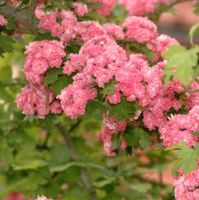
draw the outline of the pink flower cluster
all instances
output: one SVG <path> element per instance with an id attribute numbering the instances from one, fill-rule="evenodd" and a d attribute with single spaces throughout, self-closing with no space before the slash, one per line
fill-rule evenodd
<path id="1" fill-rule="evenodd" d="M 24 67 L 24 73 L 27 80 L 34 84 L 42 84 L 45 72 L 50 68 L 60 68 L 62 63 L 62 59 L 66 54 L 64 50 L 64 47 L 60 42 L 56 41 L 50 41 L 44 40 L 42 41 L 38 41 L 31 43 L 26 49 L 26 53 L 25 51 L 26 57 Z"/>
<path id="2" fill-rule="evenodd" d="M 42 86 L 31 85 L 27 85 L 19 95 L 18 93 L 17 99 L 16 99 L 18 107 L 19 107 L 23 110 L 24 114 L 28 115 L 32 115 L 37 114 L 39 118 L 43 119 L 49 112 L 56 114 L 58 114 L 62 112 L 62 110 L 59 101 L 55 99 L 55 96 L 53 92 L 48 90 L 47 88 L 41 85 Z"/>
<path id="3" fill-rule="evenodd" d="M 79 22 L 73 17 L 73 28 L 74 38 L 82 40 L 83 44 L 78 54 L 69 54 L 68 59 L 65 63 L 64 68 L 64 73 L 70 76 L 75 73 L 73 78 L 74 82 L 69 86 L 64 89 L 59 97 L 63 109 L 66 115 L 72 118 L 76 118 L 84 114 L 87 102 L 96 98 L 97 94 L 95 86 L 102 88 L 114 78 L 116 81 L 114 94 L 107 96 L 107 100 L 112 104 L 119 104 L 122 96 L 126 97 L 128 101 L 132 102 L 137 100 L 140 106 L 144 108 L 143 116 L 143 121 L 146 127 L 152 130 L 158 127 L 167 120 L 166 116 L 166 112 L 173 108 L 177 111 L 181 107 L 180 102 L 174 97 L 183 91 L 182 85 L 178 82 L 172 82 L 166 89 L 162 81 L 163 75 L 163 70 L 166 64 L 166 61 L 158 63 L 151 68 L 146 57 L 141 54 L 130 54 L 123 48 L 117 44 L 116 40 L 121 39 L 129 41 L 133 40 L 139 43 L 144 43 L 153 51 L 156 56 L 157 61 L 160 57 L 161 53 L 169 46 L 173 44 L 177 44 L 176 40 L 164 35 L 158 35 L 156 25 L 146 18 L 140 17 L 130 17 L 126 19 L 122 27 L 114 24 L 108 24 L 100 25 L 99 23 L 91 21 L 85 21 Z M 81 98 L 76 97 L 81 96 Z"/>
<path id="4" fill-rule="evenodd" d="M 85 109 L 87 104 L 89 100 L 93 100 L 97 97 L 97 93 L 96 89 L 92 88 L 90 88 L 90 89 L 85 86 L 88 86 L 80 81 L 82 80 L 74 80 L 73 84 L 70 85 L 64 89 L 63 89 L 61 93 L 58 97 L 61 101 L 61 105 L 63 110 L 67 116 L 68 116 L 72 119 L 76 118 L 85 113 Z"/>
<path id="5" fill-rule="evenodd" d="M 77 20 L 73 12 L 69 11 L 62 10 L 61 12 L 51 12 L 40 17 L 40 20 L 39 27 L 45 30 L 50 31 L 53 36 L 56 37 L 61 38 L 61 41 L 66 42 L 67 42 L 75 38 L 76 37 L 75 30 L 74 30 L 76 26 Z M 58 20 L 61 20 L 61 23 L 58 22 Z"/>
<path id="6" fill-rule="evenodd" d="M 98 13 L 103 16 L 107 16 L 110 15 L 111 10 L 113 9 L 116 3 L 116 0 L 90 0 L 90 1 L 95 3 L 99 3 L 99 8 L 97 10 Z"/>
<path id="7" fill-rule="evenodd" d="M 199 196 L 199 168 L 196 169 L 192 171 L 192 172 L 185 175 L 181 174 L 180 176 L 176 177 L 174 182 L 175 188 L 175 196 L 176 200 L 198 200 Z"/>
<path id="8" fill-rule="evenodd" d="M 120 0 L 120 2 L 127 10 L 129 15 L 143 16 L 147 14 L 155 12 L 155 11 L 159 4 L 168 5 L 170 2 L 170 0 L 138 0 Z"/>
<path id="9" fill-rule="evenodd" d="M 58 114 L 62 112 L 62 110 L 59 102 L 56 98 L 54 92 L 43 85 L 44 76 L 49 68 L 60 68 L 62 63 L 62 59 L 66 54 L 64 50 L 64 46 L 60 42 L 56 41 L 49 41 L 45 40 L 43 41 L 39 41 L 31 43 L 26 49 L 26 57 L 24 67 L 24 72 L 26 79 L 30 82 L 17 97 L 16 101 L 19 108 L 21 108 L 26 115 L 32 115 L 36 114 L 39 118 L 43 118 L 50 113 Z"/>
<path id="10" fill-rule="evenodd" d="M 199 94 L 198 96 L 199 88 L 199 83 L 195 81 L 190 85 L 189 90 L 191 91 L 190 93 L 186 93 L 186 98 L 185 105 L 187 109 L 190 109 L 194 107 L 195 106 L 199 105 Z"/>
<path id="11" fill-rule="evenodd" d="M 93 88 L 93 84 L 96 84 L 100 87 L 102 87 L 112 79 L 115 72 L 119 66 L 121 61 L 127 59 L 125 52 L 113 39 L 105 35 L 95 37 L 84 44 L 81 48 L 79 54 L 71 54 L 69 60 L 65 63 L 64 72 L 65 74 L 70 75 L 74 72 L 79 71 L 73 78 L 74 81 L 73 84 L 64 89 L 59 97 L 61 101 L 62 108 L 69 117 L 74 118 L 84 114 L 86 105 L 88 100 L 95 99 L 97 95 L 97 89 Z M 92 50 L 95 49 L 95 51 Z M 112 49 L 112 51 L 109 50 Z"/>
<path id="12" fill-rule="evenodd" d="M 88 13 L 88 8 L 86 4 L 79 2 L 74 2 L 73 5 L 72 5 L 75 11 L 76 15 L 82 17 Z"/>
<path id="13" fill-rule="evenodd" d="M 145 17 L 129 16 L 121 26 L 109 23 L 102 25 L 94 21 L 78 21 L 76 16 L 82 16 L 88 12 L 88 8 L 84 4 L 77 2 L 72 5 L 76 15 L 71 11 L 65 11 L 45 13 L 39 14 L 40 28 L 48 31 L 61 42 L 55 41 L 40 41 L 32 43 L 27 47 L 24 71 L 26 79 L 30 82 L 18 96 L 17 101 L 18 106 L 23 109 L 24 113 L 28 115 L 37 114 L 39 118 L 43 118 L 50 112 L 57 114 L 63 111 L 69 118 L 74 119 L 84 115 L 87 104 L 90 100 L 95 100 L 98 95 L 98 91 L 104 88 L 110 81 L 114 80 L 115 88 L 113 94 L 104 97 L 105 104 L 119 104 L 123 98 L 130 102 L 137 102 L 139 108 L 135 115 L 130 118 L 131 121 L 142 120 L 145 127 L 151 130 L 159 129 L 164 146 L 170 146 L 184 140 L 189 146 L 193 146 L 199 139 L 199 138 L 192 133 L 199 131 L 199 97 L 198 93 L 186 94 L 185 106 L 188 110 L 188 114 L 181 114 L 169 115 L 172 109 L 176 114 L 184 103 L 177 97 L 184 92 L 184 88 L 179 81 L 172 81 L 165 85 L 163 81 L 164 71 L 167 61 L 161 59 L 161 55 L 170 45 L 179 43 L 176 40 L 165 35 L 159 35 L 155 24 Z M 77 43 L 81 46 L 78 53 L 70 53 L 65 61 L 63 69 L 64 74 L 72 77 L 73 82 L 62 90 L 60 95 L 56 96 L 52 90 L 43 86 L 43 80 L 46 73 L 49 68 L 60 68 L 62 64 L 62 59 L 66 56 L 62 42 L 67 46 L 71 42 Z M 127 121 L 117 121 L 117 116 L 110 118 L 107 116 L 108 112 L 104 114 L 104 128 L 99 137 L 103 141 L 105 153 L 109 156 L 114 156 L 114 150 L 112 147 L 112 137 L 120 132 L 124 132 L 127 126 Z M 121 0 L 122 4 L 128 5 L 129 9 L 129 14 L 141 15 L 148 13 L 153 12 L 158 4 L 168 4 L 169 0 L 129 1 Z M 146 45 L 154 54 L 155 58 L 151 62 L 142 54 L 138 54 L 119 44 L 118 40 Z M 90 0 L 93 2 L 97 2 L 102 5 L 97 11 L 104 16 L 108 15 L 115 4 L 115 0 Z M 183 192 L 189 191 L 184 184 L 184 181 L 188 181 L 188 176 L 181 176 L 176 183 L 176 197 L 180 199 L 179 195 Z M 190 87 L 193 90 L 198 89 L 198 83 L 194 81 Z M 123 136 L 120 148 L 125 149 L 127 145 Z"/>
<path id="14" fill-rule="evenodd" d="M 142 43 L 147 45 L 148 48 L 152 50 L 155 54 L 155 57 L 158 59 L 162 52 L 164 52 L 167 48 L 168 46 L 173 45 L 179 44 L 177 40 L 175 40 L 175 39 L 163 34 L 158 36 L 157 27 L 152 21 L 145 17 L 141 17 L 131 16 L 126 19 L 123 25 L 123 27 L 126 33 L 125 34 L 125 38 L 128 40 L 133 40 L 137 42 L 142 44 Z"/>
<path id="15" fill-rule="evenodd" d="M 3 17 L 5 16 L 0 15 L 0 27 L 3 26 L 5 26 L 7 24 L 7 20 Z"/>
<path id="16" fill-rule="evenodd" d="M 166 88 L 163 83 L 163 71 L 166 61 L 157 62 L 156 65 L 150 66 L 146 57 L 141 54 L 131 54 L 124 48 L 117 44 L 117 39 L 131 41 L 132 40 L 137 42 L 146 44 L 154 53 L 157 61 L 162 53 L 169 45 L 178 43 L 177 41 L 165 35 L 158 35 L 157 28 L 155 24 L 146 18 L 142 17 L 128 17 L 122 26 L 109 23 L 102 25 L 93 21 L 78 21 L 74 14 L 70 11 L 63 11 L 59 12 L 53 12 L 43 15 L 40 20 L 40 27 L 51 32 L 53 36 L 57 36 L 62 41 L 68 43 L 74 39 L 83 43 L 78 54 L 69 54 L 68 59 L 64 64 L 64 73 L 69 76 L 73 75 L 73 83 L 66 87 L 57 98 L 60 100 L 62 108 L 66 115 L 73 119 L 79 117 L 84 114 L 86 106 L 89 100 L 94 100 L 97 96 L 97 91 L 96 86 L 102 88 L 113 79 L 115 79 L 115 89 L 114 94 L 106 96 L 107 101 L 112 104 L 116 104 L 120 103 L 122 97 L 126 97 L 129 102 L 138 101 L 140 107 L 144 108 L 143 115 L 143 121 L 146 127 L 152 130 L 158 127 L 167 120 L 166 116 L 166 112 L 173 108 L 177 111 L 181 107 L 180 103 L 175 96 L 183 91 L 183 88 L 179 82 L 172 83 Z M 44 75 L 49 67 L 61 67 L 62 59 L 65 55 L 62 44 L 54 41 L 42 41 L 33 43 L 28 47 L 26 52 L 27 56 L 24 71 L 27 79 L 33 84 L 42 84 Z M 58 24 L 58 19 L 62 20 Z"/>
<path id="17" fill-rule="evenodd" d="M 107 34 L 111 37 L 115 38 L 116 39 L 123 39 L 124 37 L 124 33 L 122 27 L 118 26 L 119 25 L 109 23 L 102 25 L 101 26 L 98 22 L 90 21 L 82 21 L 78 22 L 76 16 L 70 11 L 63 11 L 63 10 L 60 12 L 52 12 L 41 16 L 39 26 L 43 29 L 47 31 L 51 32 L 52 36 L 59 38 L 62 42 L 67 43 L 68 43 L 72 40 L 77 39 L 79 39 L 83 41 L 87 41 L 95 36 L 97 36 Z M 62 22 L 58 23 L 59 19 Z"/>
<path id="18" fill-rule="evenodd" d="M 123 25 L 123 27 L 127 30 L 126 33 L 126 38 L 130 40 L 134 40 L 138 42 L 139 43 L 148 43 L 154 41 L 157 37 L 158 33 L 157 32 L 157 28 L 155 24 L 147 18 L 143 18 L 134 16 L 131 16 L 126 19 Z"/>
<path id="19" fill-rule="evenodd" d="M 104 128 L 101 134 L 100 133 L 100 138 L 103 142 L 104 146 L 104 152 L 105 152 L 107 156 L 114 156 L 115 154 L 112 148 L 112 137 L 120 132 L 121 132 L 125 131 L 127 124 L 127 122 L 125 121 L 118 122 L 116 118 L 109 118 L 105 116 L 103 121 L 104 127 Z M 120 148 L 123 149 L 125 149 L 127 146 L 125 139 L 123 138 L 121 142 Z"/>
<path id="20" fill-rule="evenodd" d="M 186 145 L 192 146 L 197 142 L 199 141 L 199 137 L 198 136 L 194 136 L 193 132 L 199 132 L 199 106 L 195 106 L 190 110 L 188 114 L 178 114 L 171 117 L 170 118 L 170 119 L 161 125 L 159 130 L 161 135 L 161 137 L 165 146 L 171 146 L 171 145 L 179 143 L 180 141 L 184 141 L 188 144 Z"/>

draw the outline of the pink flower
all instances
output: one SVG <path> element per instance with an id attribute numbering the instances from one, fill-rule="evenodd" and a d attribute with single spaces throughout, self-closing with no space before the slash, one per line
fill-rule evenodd
<path id="1" fill-rule="evenodd" d="M 36 84 L 42 84 L 43 82 L 44 75 L 48 68 L 58 68 L 61 66 L 62 62 L 62 58 L 66 55 L 64 49 L 64 47 L 60 42 L 56 41 L 52 41 L 44 40 L 42 41 L 37 41 L 30 44 L 26 49 L 26 57 L 24 67 L 24 71 L 26 79 L 30 81 L 31 83 Z"/>
<path id="2" fill-rule="evenodd" d="M 42 196 L 38 196 L 36 200 L 51 200 L 47 198 L 48 197 Z"/>
<path id="3" fill-rule="evenodd" d="M 116 3 L 116 0 L 90 0 L 93 2 L 99 3 L 100 6 L 97 11 L 100 15 L 105 16 L 111 15 L 110 14 L 111 10 L 113 9 Z"/>
<path id="4" fill-rule="evenodd" d="M 59 101 L 57 100 L 55 100 L 51 105 L 50 103 L 50 108 L 49 108 L 51 113 L 56 114 L 60 114 L 62 111 L 61 105 Z"/>
<path id="5" fill-rule="evenodd" d="M 81 71 L 86 64 L 86 60 L 85 56 L 77 54 L 71 54 L 69 55 L 69 59 L 66 63 L 65 61 L 64 69 L 64 73 L 68 75 L 72 75 L 71 74 L 76 71 Z"/>
<path id="6" fill-rule="evenodd" d="M 159 4 L 164 4 L 168 5 L 170 1 L 170 0 L 138 0 L 120 0 L 120 2 L 127 10 L 129 15 L 132 15 L 141 16 L 145 15 L 149 13 L 153 13 Z"/>
<path id="7" fill-rule="evenodd" d="M 115 94 L 109 95 L 107 97 L 107 101 L 108 99 L 109 103 L 114 104 L 119 104 L 121 101 L 121 96 L 122 96 L 119 91 L 120 90 L 117 90 L 113 93 Z"/>
<path id="8" fill-rule="evenodd" d="M 80 81 L 75 81 L 75 82 L 64 89 L 63 89 L 61 93 L 58 97 L 61 101 L 61 106 L 66 115 L 72 119 L 78 118 L 79 117 L 85 113 L 85 109 L 87 104 L 89 100 L 93 100 L 97 97 L 97 93 L 96 89 L 87 89 L 84 87 L 83 86 Z"/>
<path id="9" fill-rule="evenodd" d="M 118 122 L 116 118 L 109 118 L 105 116 L 103 120 L 104 125 L 104 129 L 103 130 L 100 134 L 99 136 L 103 143 L 104 149 L 105 154 L 108 156 L 114 156 L 115 154 L 112 148 L 112 137 L 120 132 L 121 132 L 125 131 L 127 124 L 127 122 L 125 121 Z M 123 139 L 120 147 L 123 151 L 127 146 L 125 139 L 123 138 Z"/>
<path id="10" fill-rule="evenodd" d="M 182 174 L 175 178 L 174 184 L 175 186 L 175 196 L 176 200 L 198 200 L 199 194 L 199 170 L 198 168 L 187 174 Z"/>
<path id="11" fill-rule="evenodd" d="M 79 2 L 74 2 L 72 5 L 75 11 L 75 13 L 78 14 L 76 15 L 81 17 L 87 14 L 88 12 L 88 8 L 86 4 Z"/>
<path id="12" fill-rule="evenodd" d="M 23 110 L 24 114 L 28 115 L 32 115 L 37 114 L 38 117 L 42 119 L 47 115 L 48 115 L 51 110 L 52 112 L 53 113 L 60 113 L 57 111 L 58 109 L 58 105 L 57 107 L 58 102 L 57 99 L 54 103 L 55 96 L 53 92 L 49 92 L 48 89 L 43 86 L 40 86 L 28 85 L 26 86 L 25 86 L 21 93 L 19 93 L 16 99 L 17 105 L 17 106 Z M 56 111 L 58 112 L 55 112 L 55 107 L 56 107 Z M 59 110 L 60 111 L 61 111 L 60 107 Z"/>
<path id="13" fill-rule="evenodd" d="M 104 28 L 107 35 L 109 35 L 109 36 L 119 40 L 120 39 L 124 39 L 125 35 L 121 26 L 115 24 L 109 23 L 107 23 L 103 25 L 103 29 Z"/>
<path id="14" fill-rule="evenodd" d="M 194 107 L 195 106 L 199 105 L 199 92 L 194 92 L 188 93 L 187 91 L 186 96 L 186 98 L 185 105 L 187 109 L 190 109 Z M 191 91 L 198 90 L 199 88 L 199 83 L 195 81 L 190 85 L 189 90 Z"/>
<path id="15" fill-rule="evenodd" d="M 187 145 L 192 146 L 199 140 L 199 136 L 195 136 L 191 133 L 198 132 L 199 130 L 199 106 L 196 106 L 191 109 L 188 114 L 183 114 L 185 115 L 179 114 L 175 115 L 170 118 L 167 122 L 162 123 L 159 129 L 163 143 L 166 146 L 171 146 L 171 145 L 179 143 L 181 141 L 183 141 L 187 143 Z"/>
<path id="16" fill-rule="evenodd" d="M 0 27 L 3 26 L 5 26 L 7 24 L 7 20 L 3 17 L 5 16 L 0 15 Z"/>
<path id="17" fill-rule="evenodd" d="M 175 39 L 163 34 L 159 35 L 153 42 L 147 44 L 147 47 L 154 52 L 155 57 L 154 59 L 155 61 L 159 60 L 163 52 L 167 50 L 171 45 L 176 45 L 180 43 Z"/>
<path id="18" fill-rule="evenodd" d="M 62 42 L 68 42 L 76 37 L 75 31 L 76 23 L 77 25 L 77 20 L 73 12 L 69 11 L 62 10 L 61 12 L 51 12 L 47 14 L 42 14 L 39 19 L 40 19 L 39 27 L 47 31 L 51 32 L 52 36 L 60 38 Z M 58 23 L 58 20 L 62 21 L 60 22 L 62 23 Z"/>
<path id="19" fill-rule="evenodd" d="M 139 43 L 150 43 L 156 40 L 157 36 L 158 36 L 157 32 L 157 28 L 155 24 L 147 18 L 145 17 L 139 17 L 131 16 L 133 17 L 128 17 L 125 21 L 123 25 L 123 29 L 124 27 L 127 31 L 126 32 L 126 38 L 129 40 L 134 40 Z"/>
<path id="20" fill-rule="evenodd" d="M 89 40 L 95 37 L 95 36 L 99 36 L 104 34 L 104 32 L 103 28 L 98 22 L 90 21 L 83 21 L 78 23 L 75 30 L 77 35 L 81 38 L 84 42 Z"/>

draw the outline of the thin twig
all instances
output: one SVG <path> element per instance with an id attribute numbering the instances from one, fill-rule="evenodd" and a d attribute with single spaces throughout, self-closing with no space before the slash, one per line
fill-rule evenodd
<path id="1" fill-rule="evenodd" d="M 72 158 L 74 161 L 78 161 L 79 159 L 79 158 L 76 152 L 72 141 L 70 137 L 70 133 L 82 122 L 80 120 L 72 126 L 67 132 L 65 128 L 62 124 L 56 124 L 56 126 L 60 133 L 64 139 L 65 143 L 67 147 L 71 152 Z M 82 168 L 80 177 L 82 182 L 86 189 L 90 191 L 90 200 L 97 200 L 95 191 L 92 190 L 92 185 L 90 180 L 85 170 L 83 169 Z"/>

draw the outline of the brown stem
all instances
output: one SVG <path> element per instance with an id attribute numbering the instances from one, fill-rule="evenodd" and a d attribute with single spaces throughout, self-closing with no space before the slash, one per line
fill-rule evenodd
<path id="1" fill-rule="evenodd" d="M 78 161 L 79 159 L 74 147 L 74 146 L 70 137 L 70 133 L 79 125 L 81 121 L 79 121 L 71 127 L 67 132 L 65 128 L 61 123 L 60 125 L 60 123 L 56 125 L 57 128 L 64 139 L 65 143 L 67 147 L 71 152 L 72 158 L 74 161 Z M 82 169 L 81 172 L 81 176 L 80 174 L 81 181 L 87 190 L 91 191 L 90 194 L 90 200 L 97 200 L 95 191 L 92 191 L 92 185 L 90 180 L 85 170 Z"/>
<path id="2" fill-rule="evenodd" d="M 72 158 L 75 162 L 76 160 L 77 162 L 78 158 L 74 149 L 74 147 L 70 137 L 70 132 L 65 130 L 65 127 L 61 124 L 60 123 L 56 125 L 56 126 L 63 138 L 66 145 L 71 152 Z"/>

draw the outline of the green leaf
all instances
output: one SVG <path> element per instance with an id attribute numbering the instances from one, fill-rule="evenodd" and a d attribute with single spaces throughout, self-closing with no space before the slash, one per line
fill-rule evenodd
<path id="1" fill-rule="evenodd" d="M 163 53 L 163 57 L 167 59 L 168 61 L 168 63 L 164 71 L 165 77 L 165 81 L 167 82 L 172 79 L 176 79 L 180 81 L 185 85 L 187 85 L 191 82 L 193 74 L 193 67 L 197 65 L 198 59 L 197 53 L 199 52 L 199 46 L 195 46 L 195 47 L 189 50 L 188 50 L 184 47 L 180 45 L 171 45 L 168 50 Z"/>
<path id="2" fill-rule="evenodd" d="M 129 186 L 129 188 L 133 190 L 135 190 L 141 193 L 146 193 L 150 190 L 152 186 L 148 183 L 135 183 Z"/>
<path id="3" fill-rule="evenodd" d="M 199 136 L 199 132 L 196 132 L 192 133 L 192 135 L 197 136 Z"/>
<path id="4" fill-rule="evenodd" d="M 137 107 L 138 107 L 136 102 L 129 102 L 124 99 L 122 99 L 122 100 L 119 104 L 115 105 L 112 105 L 108 104 L 109 114 L 109 116 L 114 117 L 116 117 L 119 121 L 123 120 L 127 120 L 131 118 L 134 114 L 137 109 Z"/>
<path id="5" fill-rule="evenodd" d="M 35 38 L 36 41 L 41 40 L 53 40 L 53 36 L 52 38 L 51 33 L 47 32 L 43 32 L 45 33 L 41 33 L 36 37 Z"/>
<path id="6" fill-rule="evenodd" d="M 36 159 L 28 160 L 29 159 L 22 161 L 19 163 L 13 163 L 12 166 L 14 170 L 24 170 L 37 169 L 41 167 L 47 166 L 47 162 L 41 159 Z"/>
<path id="7" fill-rule="evenodd" d="M 134 128 L 128 127 L 125 132 L 124 136 L 128 145 L 131 146 L 133 146 L 135 148 L 140 148 L 144 149 L 150 146 L 152 142 L 152 140 L 148 132 L 144 131 L 144 129 L 140 128 Z"/>
<path id="8" fill-rule="evenodd" d="M 199 65 L 195 66 L 197 67 L 194 67 L 193 77 L 194 79 L 198 77 L 199 75 Z"/>
<path id="9" fill-rule="evenodd" d="M 62 69 L 56 69 L 52 68 L 54 69 L 49 69 L 45 75 L 44 82 L 45 85 L 47 86 L 54 83 L 55 82 L 56 82 L 59 76 L 60 73 L 61 75 Z"/>
<path id="10" fill-rule="evenodd" d="M 8 18 L 7 21 L 6 28 L 9 30 L 11 30 L 15 29 L 16 25 L 16 24 L 13 18 Z"/>
<path id="11" fill-rule="evenodd" d="M 47 183 L 47 181 L 42 175 L 44 174 L 40 174 L 36 172 L 32 172 L 25 176 L 19 176 L 18 180 L 15 180 L 15 182 L 11 182 L 6 189 L 8 192 L 19 191 L 31 192 L 32 193 L 38 191 L 38 189 L 42 186 Z"/>
<path id="12" fill-rule="evenodd" d="M 67 149 L 66 145 L 57 145 L 51 148 L 51 158 L 49 162 L 49 165 L 55 167 L 59 165 L 60 165 L 64 164 L 70 160 L 71 156 L 71 154 L 69 150 Z"/>
<path id="13" fill-rule="evenodd" d="M 195 3 L 194 6 L 194 13 L 197 15 L 199 15 L 199 3 Z"/>
<path id="14" fill-rule="evenodd" d="M 67 51 L 65 52 L 74 53 L 78 53 L 81 47 L 81 46 L 75 43 L 72 43 L 72 42 L 68 44 L 65 49 Z"/>
<path id="15" fill-rule="evenodd" d="M 13 49 L 13 45 L 15 42 L 12 38 L 4 34 L 0 34 L 0 49 L 4 52 L 11 52 Z"/>
<path id="16" fill-rule="evenodd" d="M 108 83 L 107 83 L 103 89 L 103 97 L 107 96 L 108 95 L 112 95 L 114 93 L 115 89 L 115 82 L 116 81 L 112 80 Z"/>
<path id="17" fill-rule="evenodd" d="M 118 24 L 122 23 L 127 16 L 128 16 L 128 12 L 127 11 L 124 7 L 124 6 L 117 4 L 119 5 L 117 5 L 113 8 L 109 17 L 111 20 L 112 21 L 116 23 L 117 24 Z"/>
<path id="18" fill-rule="evenodd" d="M 196 169 L 197 165 L 197 160 L 199 156 L 199 149 L 197 145 L 195 148 L 188 147 L 185 142 L 180 142 L 179 144 L 175 145 L 172 146 L 167 149 L 170 150 L 174 150 L 176 157 L 177 160 L 174 161 L 174 172 L 178 170 L 180 168 L 182 169 L 184 173 L 188 173 L 195 169 Z"/>
<path id="19" fill-rule="evenodd" d="M 127 41 L 119 40 L 118 43 L 125 48 L 127 48 L 131 51 L 135 53 L 140 53 L 144 54 L 151 62 L 154 58 L 154 53 L 144 44 L 140 44 L 135 42 L 129 41 Z"/>
<path id="20" fill-rule="evenodd" d="M 194 45 L 194 37 L 199 35 L 199 23 L 198 23 L 194 25 L 193 25 L 190 30 L 189 35 L 191 44 Z"/>
<path id="21" fill-rule="evenodd" d="M 66 170 L 72 167 L 76 166 L 81 167 L 85 167 L 85 164 L 80 162 L 69 162 L 69 163 L 58 166 L 51 166 L 50 169 L 51 174 L 52 173 L 57 172 L 61 172 Z"/>
<path id="22" fill-rule="evenodd" d="M 94 100 L 96 101 L 91 101 L 87 104 L 85 117 L 97 119 L 95 120 L 101 120 L 103 116 L 103 113 L 107 111 L 107 107 L 100 101 L 98 100 Z"/>
<path id="23" fill-rule="evenodd" d="M 70 84 L 71 84 L 73 80 L 72 79 L 71 77 L 66 75 L 63 75 L 59 77 L 58 80 L 53 83 L 53 88 L 56 95 L 60 94 L 62 89 L 66 87 Z"/>
<path id="24" fill-rule="evenodd" d="M 116 178 L 114 177 L 110 177 L 110 178 L 97 181 L 93 183 L 94 186 L 100 188 L 101 188 L 107 185 L 111 184 L 116 181 Z"/>

